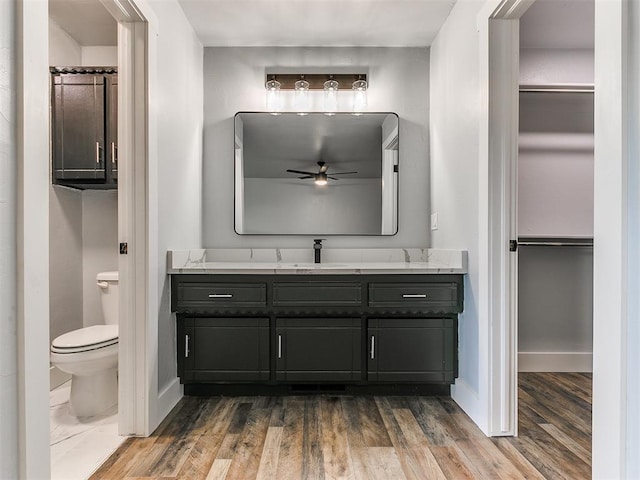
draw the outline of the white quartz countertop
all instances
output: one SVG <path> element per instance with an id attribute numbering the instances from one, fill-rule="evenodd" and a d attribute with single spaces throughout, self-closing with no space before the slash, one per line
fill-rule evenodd
<path id="1" fill-rule="evenodd" d="M 279 249 L 273 248 L 251 249 L 209 249 L 171 250 L 167 252 L 168 274 L 462 274 L 467 273 L 467 252 L 462 250 L 404 248 L 353 249 L 324 247 L 321 252 L 321 263 L 315 264 L 313 248 L 303 249 Z"/>

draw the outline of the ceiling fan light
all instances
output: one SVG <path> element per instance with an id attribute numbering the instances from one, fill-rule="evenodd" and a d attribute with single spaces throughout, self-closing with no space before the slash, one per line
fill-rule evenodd
<path id="1" fill-rule="evenodd" d="M 319 186 L 322 186 L 327 185 L 328 181 L 327 179 L 327 175 L 324 173 L 320 173 L 315 176 L 314 183 Z"/>

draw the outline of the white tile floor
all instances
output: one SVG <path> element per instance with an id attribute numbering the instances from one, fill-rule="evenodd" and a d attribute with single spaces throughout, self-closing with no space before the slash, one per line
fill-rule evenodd
<path id="1" fill-rule="evenodd" d="M 103 415 L 79 419 L 71 415 L 69 411 L 69 404 L 70 381 L 50 392 L 50 414 L 51 476 L 52 480 L 83 480 L 88 478 L 117 448 L 126 438 L 118 435 L 117 407 L 113 407 Z"/>

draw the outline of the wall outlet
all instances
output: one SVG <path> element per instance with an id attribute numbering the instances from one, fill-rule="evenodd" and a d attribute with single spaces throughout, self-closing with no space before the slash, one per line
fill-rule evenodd
<path id="1" fill-rule="evenodd" d="M 431 216 L 431 230 L 434 231 L 438 229 L 438 214 L 436 213 L 432 213 Z"/>

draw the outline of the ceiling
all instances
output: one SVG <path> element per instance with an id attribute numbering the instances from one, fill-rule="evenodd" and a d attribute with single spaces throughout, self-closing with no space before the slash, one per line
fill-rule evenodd
<path id="1" fill-rule="evenodd" d="M 424 46 L 430 45 L 453 7 L 455 0 L 178 0 L 204 46 L 385 46 L 389 47 Z"/>
<path id="2" fill-rule="evenodd" d="M 105 8 L 99 0 L 49 0 L 49 17 L 64 30 L 82 46 L 117 46 L 117 24 L 113 17 Z"/>
<path id="3" fill-rule="evenodd" d="M 536 0 L 532 6 L 523 15 L 520 22 L 520 44 L 522 48 L 554 48 L 577 49 L 594 49 L 594 37 L 595 5 L 594 0 Z"/>
<path id="4" fill-rule="evenodd" d="M 377 46 L 398 47 L 430 45 L 449 14 L 456 0 L 178 0 L 204 46 Z M 116 45 L 116 23 L 99 0 L 50 0 L 50 17 L 73 37 L 81 46 Z"/>

